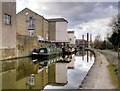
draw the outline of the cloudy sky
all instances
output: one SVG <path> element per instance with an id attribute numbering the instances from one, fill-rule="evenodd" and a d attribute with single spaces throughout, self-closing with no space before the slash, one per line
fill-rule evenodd
<path id="1" fill-rule="evenodd" d="M 89 0 L 89 3 L 87 0 L 83 2 L 82 0 L 82 2 L 79 0 L 74 0 L 74 2 L 71 0 L 71 2 L 65 1 L 66 0 L 61 0 L 61 2 L 57 2 L 56 0 L 37 0 L 17 0 L 17 12 L 18 12 L 27 7 L 32 10 L 39 14 L 44 16 L 46 18 L 57 18 L 62 17 L 69 21 L 68 26 L 68 30 L 72 30 L 76 32 L 75 33 L 76 38 L 81 38 L 81 37 L 84 33 L 85 37 L 87 32 L 93 34 L 93 40 L 95 35 L 100 34 L 103 39 L 105 35 L 106 37 L 106 33 L 109 32 L 110 29 L 109 29 L 108 25 L 112 17 L 116 16 L 118 13 L 118 4 L 117 0 L 110 0 L 110 2 L 108 2 L 104 0 L 104 2 L 101 2 L 101 0 L 96 0 L 100 2 L 97 2 Z"/>

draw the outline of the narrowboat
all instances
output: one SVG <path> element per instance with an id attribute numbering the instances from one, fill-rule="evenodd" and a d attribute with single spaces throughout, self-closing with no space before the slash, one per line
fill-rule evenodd
<path id="1" fill-rule="evenodd" d="M 32 52 L 32 57 L 41 58 L 43 58 L 47 59 L 52 58 L 58 56 L 62 54 L 62 50 L 59 48 L 41 48 L 37 49 L 34 49 Z"/>

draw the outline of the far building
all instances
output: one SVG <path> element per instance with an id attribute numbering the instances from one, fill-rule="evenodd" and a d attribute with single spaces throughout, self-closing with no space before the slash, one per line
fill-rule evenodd
<path id="1" fill-rule="evenodd" d="M 81 49 L 86 48 L 88 48 L 88 44 L 87 40 L 80 39 L 76 39 L 75 43 L 77 47 Z"/>
<path id="2" fill-rule="evenodd" d="M 20 35 L 36 36 L 39 36 L 37 37 L 45 40 L 48 40 L 48 20 L 46 19 L 42 16 L 31 10 L 27 8 L 24 9 L 18 13 L 17 14 L 17 34 Z"/>
<path id="3" fill-rule="evenodd" d="M 67 37 L 67 33 L 68 21 L 63 18 L 55 18 L 53 19 L 48 19 L 49 23 L 49 31 L 48 36 L 49 34 L 48 39 L 51 41 L 55 41 L 64 42 L 68 42 Z"/>
<path id="4" fill-rule="evenodd" d="M 69 44 L 75 45 L 75 38 L 74 31 L 67 31 L 68 35 L 68 41 L 71 43 Z"/>
<path id="5" fill-rule="evenodd" d="M 3 59 L 14 57 L 16 53 L 15 54 L 16 46 L 16 4 L 15 0 L 12 0 L 12 2 L 4 2 L 4 0 L 0 0 L 0 60 Z"/>

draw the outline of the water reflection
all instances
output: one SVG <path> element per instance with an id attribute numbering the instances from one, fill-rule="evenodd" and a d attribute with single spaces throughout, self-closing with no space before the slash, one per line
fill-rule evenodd
<path id="1" fill-rule="evenodd" d="M 85 75 L 93 63 L 94 58 L 93 54 L 90 53 L 92 52 L 83 52 L 82 56 L 80 51 L 77 55 L 78 56 L 70 55 L 66 55 L 63 57 L 59 56 L 48 60 L 38 59 L 32 58 L 34 59 L 28 58 L 24 58 L 16 59 L 12 60 L 0 61 L 0 66 L 1 64 L 2 70 L 0 71 L 1 83 L 1 89 L 43 89 L 58 88 L 62 89 L 67 88 L 76 88 L 80 83 L 83 79 Z M 83 58 L 82 58 L 84 55 L 84 61 Z M 87 55 L 88 53 L 88 57 L 87 59 Z"/>
<path id="2" fill-rule="evenodd" d="M 68 64 L 66 70 L 67 68 L 67 79 L 68 83 L 64 86 L 56 86 L 48 85 L 43 89 L 77 89 L 78 87 L 79 86 L 86 75 L 91 66 L 93 65 L 94 61 L 94 57 L 93 53 L 92 53 L 88 51 L 82 51 L 81 53 L 81 51 L 77 53 L 77 55 L 72 57 L 72 61 Z M 73 67 L 73 69 L 69 69 L 68 70 L 69 66 Z"/>

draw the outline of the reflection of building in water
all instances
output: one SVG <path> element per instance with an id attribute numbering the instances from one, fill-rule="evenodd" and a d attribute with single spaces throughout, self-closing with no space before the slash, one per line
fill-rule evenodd
<path id="1" fill-rule="evenodd" d="M 86 55 L 86 51 L 82 50 L 80 50 L 77 54 L 76 56 L 82 56 L 82 60 L 84 60 L 84 56 Z"/>
<path id="2" fill-rule="evenodd" d="M 93 53 L 89 51 L 80 50 L 77 54 L 77 56 L 82 56 L 82 60 L 84 61 L 84 57 L 87 56 L 87 62 L 90 60 L 92 60 Z M 90 58 L 90 59 L 89 60 L 89 58 Z"/>
<path id="3" fill-rule="evenodd" d="M 6 71 L 5 71 L 1 73 L 0 73 L 2 80 L 1 79 L 2 84 L 1 89 L 15 89 L 16 87 L 16 70 L 14 69 Z"/>
<path id="4" fill-rule="evenodd" d="M 87 63 L 90 59 L 92 62 L 92 57 L 94 56 L 92 52 L 90 51 L 86 51 L 87 53 Z"/>
<path id="5" fill-rule="evenodd" d="M 74 57 L 71 55 L 67 56 L 65 56 L 67 57 L 62 60 L 57 61 L 55 64 L 50 64 L 48 68 L 48 80 L 49 84 L 55 85 L 54 84 L 56 85 L 57 84 L 65 85 L 67 82 L 67 68 L 74 68 Z M 69 64 L 70 59 L 71 61 Z"/>
<path id="6" fill-rule="evenodd" d="M 85 56 L 86 55 L 86 51 L 82 50 L 81 49 L 78 53 L 78 56 Z"/>
<path id="7" fill-rule="evenodd" d="M 76 39 L 76 46 L 81 49 L 89 47 L 88 46 L 88 42 L 86 40 L 80 39 Z"/>
<path id="8" fill-rule="evenodd" d="M 75 57 L 73 54 L 72 57 L 71 61 L 67 66 L 68 69 L 74 69 L 74 65 Z"/>
<path id="9" fill-rule="evenodd" d="M 61 62 L 63 63 L 59 62 L 57 63 L 56 64 L 56 80 L 55 78 L 57 84 L 58 83 L 67 83 L 67 64 L 69 63 L 65 63 Z"/>
<path id="10" fill-rule="evenodd" d="M 35 79 L 34 74 L 31 74 L 28 78 L 28 83 L 27 84 L 31 86 L 34 86 Z"/>
<path id="11" fill-rule="evenodd" d="M 48 84 L 54 84 L 55 82 L 55 77 L 56 75 L 55 70 L 55 66 L 56 68 L 55 64 L 52 64 L 48 66 Z"/>
<path id="12" fill-rule="evenodd" d="M 89 62 L 89 51 L 85 51 L 87 52 L 87 62 Z"/>
<path id="13" fill-rule="evenodd" d="M 20 59 L 10 60 L 7 62 L 8 61 L 2 62 L 4 63 L 0 65 L 3 65 L 3 69 L 0 75 L 2 79 L 2 84 L 1 89 L 42 89 L 48 84 L 55 84 L 60 83 L 61 85 L 65 85 L 67 82 L 67 64 L 69 63 L 65 62 L 67 63 L 60 62 L 54 63 L 56 62 L 54 61 L 58 59 L 53 59 L 47 62 L 45 62 L 33 63 L 31 59 L 30 61 L 30 58 L 22 58 Z M 38 70 L 39 68 L 39 72 Z"/>
<path id="14" fill-rule="evenodd" d="M 89 60 L 92 60 L 93 54 L 91 51 L 86 51 L 87 53 L 87 62 L 89 62 Z"/>
<path id="15" fill-rule="evenodd" d="M 29 58 L 23 58 L 15 60 L 17 61 L 16 75 L 16 80 L 19 80 L 25 77 L 31 75 L 29 74 L 37 73 L 37 72 L 33 63 L 31 62 L 33 61 L 28 61 L 31 59 Z"/>
<path id="16" fill-rule="evenodd" d="M 90 60 L 92 60 L 93 53 L 91 51 L 90 54 Z"/>
<path id="17" fill-rule="evenodd" d="M 6 61 L 2 64 L 0 65 L 3 65 L 4 69 L 3 67 L 3 70 L 0 74 L 0 75 L 2 79 L 1 82 L 2 80 L 2 86 L 0 88 L 3 89 L 42 89 L 47 85 L 48 81 L 48 71 L 47 67 L 44 67 L 44 69 L 42 69 L 38 74 L 37 70 L 39 66 L 37 64 L 33 64 L 32 62 L 33 61 L 29 59 L 31 58 L 20 58 L 22 59 L 12 60 L 8 60 L 8 62 Z"/>
<path id="18" fill-rule="evenodd" d="M 67 83 L 67 63 L 59 62 L 55 63 L 57 64 L 53 64 L 49 65 L 48 70 L 48 83 L 53 85 L 58 84 L 58 83 L 63 85 Z"/>
<path id="19" fill-rule="evenodd" d="M 66 61 L 71 61 L 72 57 L 72 53 L 71 55 L 64 55 L 64 58 L 63 55 L 61 60 Z"/>

